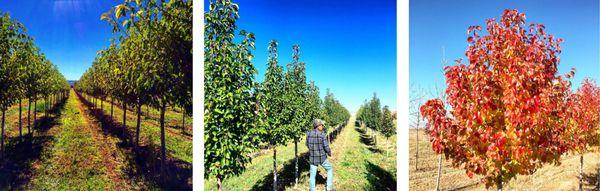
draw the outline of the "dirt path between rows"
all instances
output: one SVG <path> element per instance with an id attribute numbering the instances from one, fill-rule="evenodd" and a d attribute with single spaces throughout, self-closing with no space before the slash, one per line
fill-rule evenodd
<path id="1" fill-rule="evenodd" d="M 70 96 L 75 96 L 77 108 L 83 116 L 84 122 L 86 124 L 83 128 L 89 128 L 92 137 L 99 150 L 103 163 L 107 167 L 106 174 L 113 183 L 117 190 L 139 190 L 141 185 L 137 185 L 136 181 L 131 180 L 126 173 L 126 169 L 132 169 L 127 167 L 128 161 L 126 156 L 131 156 L 131 150 L 120 148 L 119 144 L 120 140 L 116 137 L 112 137 L 104 133 L 100 125 L 100 122 L 96 120 L 91 114 L 92 111 L 83 105 L 79 97 L 74 94 Z"/>

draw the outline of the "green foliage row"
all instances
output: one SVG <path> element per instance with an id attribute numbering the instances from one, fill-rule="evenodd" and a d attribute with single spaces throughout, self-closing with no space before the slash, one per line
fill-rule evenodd
<path id="1" fill-rule="evenodd" d="M 269 42 L 267 68 L 265 79 L 262 83 L 255 80 L 256 69 L 252 63 L 255 35 L 242 30 L 237 29 L 235 23 L 239 17 L 239 6 L 229 0 L 215 0 L 210 3 L 208 12 L 205 13 L 205 50 L 204 71 L 205 81 L 204 114 L 205 178 L 216 177 L 219 186 L 223 179 L 242 173 L 251 160 L 250 154 L 258 149 L 259 145 L 267 144 L 273 147 L 286 144 L 291 140 L 296 144 L 303 135 L 312 128 L 312 119 L 323 119 L 331 126 L 343 123 L 349 119 L 350 114 L 329 91 L 324 102 L 319 95 L 319 88 L 312 81 L 307 83 L 306 76 L 305 63 L 300 61 L 300 46 L 295 44 L 292 48 L 292 62 L 283 67 L 278 61 L 277 41 Z"/>
<path id="2" fill-rule="evenodd" d="M 165 130 L 165 113 L 167 106 L 177 106 L 183 108 L 185 114 L 191 115 L 192 111 L 192 0 L 172 0 L 164 1 L 142 0 L 125 0 L 122 4 L 116 6 L 107 12 L 101 15 L 101 19 L 109 23 L 115 34 L 115 39 L 111 40 L 110 46 L 103 50 L 99 51 L 91 67 L 86 71 L 75 85 L 76 90 L 101 99 L 108 97 L 120 99 L 125 111 L 128 104 L 136 105 L 138 118 L 141 112 L 141 105 L 150 105 L 160 110 L 161 162 L 161 167 L 165 167 L 166 155 Z M 140 124 L 138 120 L 136 128 L 135 143 L 139 144 Z M 126 124 L 124 114 L 122 123 Z"/>
<path id="3" fill-rule="evenodd" d="M 394 117 L 386 104 L 382 109 L 379 98 L 374 94 L 371 100 L 364 102 L 360 107 L 356 114 L 357 118 L 356 117 L 357 122 L 363 124 L 367 127 L 380 132 L 386 137 L 390 137 L 394 135 L 396 131 L 396 127 L 394 121 Z"/>
<path id="4" fill-rule="evenodd" d="M 3 158 L 5 137 L 5 119 L 7 109 L 17 102 L 21 103 L 21 100 L 28 99 L 30 109 L 32 100 L 36 105 L 38 99 L 43 98 L 48 102 L 49 97 L 54 102 L 58 101 L 59 97 L 64 98 L 70 86 L 67 81 L 58 70 L 56 66 L 51 63 L 34 43 L 32 38 L 26 34 L 26 30 L 23 24 L 16 20 L 11 18 L 9 14 L 0 12 L 0 109 L 1 113 L 0 158 Z M 31 133 L 31 130 L 29 121 L 31 113 L 28 109 L 28 132 Z M 34 107 L 33 120 L 35 126 L 36 111 Z M 20 133 L 22 127 L 20 122 L 19 127 Z M 22 111 L 21 104 L 19 110 Z"/>
<path id="5" fill-rule="evenodd" d="M 9 14 L 0 12 L 0 52 L 0 109 L 4 111 L 20 99 L 26 99 L 36 100 L 40 98 L 44 98 L 52 94 L 63 93 L 69 90 L 69 85 L 67 81 L 58 70 L 56 66 L 51 63 L 34 43 L 33 39 L 27 35 L 25 27 L 18 21 L 11 18 Z"/>

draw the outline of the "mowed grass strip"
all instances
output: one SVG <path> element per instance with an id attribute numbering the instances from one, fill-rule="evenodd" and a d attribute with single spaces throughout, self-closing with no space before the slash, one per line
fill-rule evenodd
<path id="1" fill-rule="evenodd" d="M 102 158 L 98 149 L 92 138 L 92 131 L 84 119 L 81 112 L 78 107 L 79 102 L 76 98 L 76 95 L 71 91 L 70 96 L 61 114 L 58 127 L 59 131 L 56 136 L 52 149 L 48 149 L 42 153 L 41 166 L 33 177 L 30 183 L 30 189 L 35 190 L 115 190 L 114 186 L 106 175 L 106 167 L 102 162 Z"/>
<path id="2" fill-rule="evenodd" d="M 17 137 L 19 134 L 19 107 L 18 102 L 9 108 L 6 113 L 5 130 L 5 135 L 8 138 L 13 137 Z M 37 101 L 37 107 L 34 108 L 34 103 L 32 102 L 30 117 L 31 122 L 31 126 L 33 129 L 34 111 L 37 111 L 37 118 L 38 120 L 45 116 L 44 108 L 45 100 L 42 99 Z M 28 103 L 28 99 L 22 99 L 22 109 L 21 113 L 22 129 L 23 136 L 27 133 L 27 121 Z M 52 109 L 50 105 L 48 105 L 48 109 Z"/>
<path id="3" fill-rule="evenodd" d="M 193 146 L 191 136 L 183 135 L 180 129 L 173 128 L 178 124 L 180 125 L 181 121 L 177 120 L 170 120 L 168 113 L 172 116 L 180 116 L 180 113 L 170 111 L 165 114 L 166 121 L 165 126 L 165 138 L 167 154 L 172 157 L 192 164 L 193 154 L 192 148 Z M 140 145 L 144 146 L 150 143 L 160 148 L 160 123 L 156 120 L 149 118 L 141 117 L 140 138 Z M 137 116 L 134 112 L 127 111 L 126 121 L 129 132 L 133 133 L 132 136 L 135 136 L 135 131 Z M 113 114 L 114 116 L 113 121 L 122 124 L 123 111 L 120 105 L 113 105 Z M 104 114 L 110 116 L 110 102 L 103 102 L 102 107 Z M 186 125 L 189 120 L 190 124 L 192 119 L 191 117 L 186 119 Z M 96 107 L 100 107 L 99 101 Z M 170 121 L 176 121 L 174 122 L 166 123 Z"/>
<path id="4" fill-rule="evenodd" d="M 331 144 L 333 157 L 332 161 L 334 170 L 334 185 L 336 190 L 385 190 L 396 186 L 396 165 L 395 161 L 396 151 L 395 143 L 396 135 L 387 140 L 378 133 L 378 143 L 376 147 L 380 151 L 376 152 L 371 151 L 372 147 L 364 144 L 361 140 L 361 135 L 354 127 L 354 120 L 351 118 L 348 124 Z M 228 178 L 223 181 L 223 190 L 268 190 L 272 187 L 273 153 L 272 149 L 262 150 L 252 161 L 241 175 Z M 294 170 L 294 145 L 292 141 L 285 146 L 277 146 L 278 181 L 285 184 L 279 189 L 292 190 L 308 190 L 309 185 L 309 173 L 308 158 L 305 157 L 308 151 L 304 138 L 298 143 L 299 158 L 299 184 L 295 189 L 293 185 Z M 326 171 L 321 167 L 319 167 L 317 178 L 317 190 L 325 190 L 325 183 Z M 216 190 L 216 181 L 213 176 L 204 180 L 205 190 Z"/>
<path id="5" fill-rule="evenodd" d="M 333 155 L 334 179 L 334 189 L 339 190 L 395 190 L 396 186 L 396 137 L 395 135 L 387 139 L 378 132 L 374 133 L 378 142 L 375 145 L 375 140 L 369 138 L 373 133 L 370 129 L 367 135 L 360 129 L 355 128 L 354 121 L 352 117 L 350 122 L 342 132 L 332 146 Z M 319 167 L 319 175 L 317 175 L 317 190 L 326 190 L 326 183 L 324 179 L 326 176 L 326 171 L 321 167 Z M 298 188 L 290 190 L 308 190 L 309 187 L 308 172 L 306 172 L 299 184 Z M 319 177 L 323 177 L 322 181 Z"/>

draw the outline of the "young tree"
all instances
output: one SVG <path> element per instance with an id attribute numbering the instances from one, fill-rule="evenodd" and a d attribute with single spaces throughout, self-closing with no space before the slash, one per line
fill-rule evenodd
<path id="1" fill-rule="evenodd" d="M 396 134 L 396 127 L 393 121 L 394 120 L 388 106 L 386 106 L 388 105 L 384 106 L 382 110 L 382 114 L 380 128 L 381 133 L 386 137 L 386 140 L 389 140 L 389 137 L 394 136 L 392 135 Z M 386 154 L 387 155 L 389 154 L 389 150 Z"/>
<path id="2" fill-rule="evenodd" d="M 454 167 L 464 167 L 469 178 L 476 174 L 484 175 L 486 187 L 494 185 L 499 189 L 517 174 L 529 174 L 544 163 L 558 162 L 561 155 L 569 149 L 566 141 L 570 135 L 564 132 L 568 129 L 566 106 L 566 100 L 569 91 L 570 83 L 561 76 L 557 75 L 561 40 L 546 33 L 543 24 L 533 24 L 525 28 L 525 15 L 515 10 L 505 10 L 499 23 L 493 19 L 487 20 L 487 35 L 479 36 L 480 26 L 469 27 L 468 47 L 466 53 L 469 63 L 467 66 L 458 60 L 456 65 L 445 67 L 447 101 L 452 109 L 449 113 L 440 99 L 428 100 L 420 109 L 422 115 L 427 120 L 433 149 L 437 153 L 444 153 L 447 158 L 452 159 Z M 566 74 L 567 79 L 574 74 Z"/>
<path id="3" fill-rule="evenodd" d="M 410 120 L 410 126 L 416 130 L 416 138 L 415 161 L 415 170 L 418 170 L 419 147 L 419 129 L 423 124 L 423 119 L 419 111 L 419 108 L 422 104 L 422 100 L 424 99 L 423 90 L 419 88 L 411 87 L 410 97 L 411 97 L 409 102 L 410 106 L 409 110 Z"/>
<path id="4" fill-rule="evenodd" d="M 277 190 L 277 163 L 276 161 L 277 151 L 276 147 L 284 144 L 288 142 L 288 140 L 292 138 L 292 129 L 289 128 L 289 122 L 291 121 L 285 113 L 285 108 L 288 107 L 285 97 L 286 95 L 284 79 L 285 79 L 282 66 L 278 65 L 277 42 L 273 40 L 269 43 L 268 54 L 268 65 L 265 76 L 265 79 L 261 86 L 260 94 L 263 94 L 263 97 L 260 101 L 264 108 L 265 116 L 265 123 L 266 133 L 263 139 L 266 141 L 273 150 L 273 191 Z"/>
<path id="5" fill-rule="evenodd" d="M 250 51 L 254 48 L 254 34 L 240 30 L 239 34 L 243 39 L 237 43 L 233 40 L 237 29 L 235 23 L 238 18 L 238 6 L 228 0 L 218 0 L 210 3 L 209 10 L 205 15 L 205 58 L 204 62 L 205 70 L 205 84 L 204 136 L 205 148 L 204 153 L 206 174 L 205 178 L 216 177 L 219 190 L 222 190 L 222 179 L 236 175 L 244 171 L 251 159 L 248 154 L 257 148 L 258 137 L 256 136 L 257 126 L 257 108 L 254 75 L 256 71 L 251 62 L 253 56 Z"/>
<path id="6" fill-rule="evenodd" d="M 293 61 L 287 65 L 287 70 L 285 74 L 284 85 L 284 98 L 285 102 L 283 114 L 287 116 L 283 119 L 291 119 L 285 128 L 291 130 L 291 136 L 294 141 L 295 155 L 295 168 L 294 173 L 295 177 L 294 186 L 296 186 L 298 181 L 298 142 L 304 133 L 310 129 L 310 119 L 306 111 L 307 90 L 305 68 L 305 63 L 299 61 L 300 54 L 299 51 L 299 45 L 293 45 L 292 49 L 293 51 L 292 57 Z"/>
<path id="7" fill-rule="evenodd" d="M 15 85 L 17 82 L 17 72 L 18 66 L 13 62 L 10 59 L 15 51 L 16 47 L 14 46 L 22 34 L 23 26 L 19 23 L 11 19 L 8 14 L 3 14 L 0 18 L 0 111 L 2 112 L 0 138 L 0 159 L 4 159 L 4 143 L 5 115 L 6 111 L 14 102 L 18 97 L 14 94 L 17 90 Z"/>
<path id="8" fill-rule="evenodd" d="M 581 86 L 577 89 L 576 93 L 572 94 L 569 100 L 570 105 L 568 108 L 570 109 L 573 121 L 576 125 L 572 126 L 571 132 L 568 133 L 574 136 L 569 142 L 573 144 L 574 149 L 580 153 L 580 161 L 579 190 L 583 190 L 583 163 L 584 153 L 587 149 L 589 143 L 595 141 L 594 139 L 597 139 L 597 131 L 600 127 L 600 89 L 593 80 L 586 78 L 583 81 Z"/>
<path id="9" fill-rule="evenodd" d="M 379 131 L 380 131 L 381 127 L 381 123 L 380 123 L 382 116 L 381 106 L 379 98 L 377 98 L 376 93 L 373 93 L 373 96 L 369 103 L 368 110 L 367 108 L 369 114 L 369 118 L 367 120 L 367 127 L 369 127 L 374 131 L 372 132 Z M 377 144 L 376 134 L 372 133 L 375 144 Z"/>

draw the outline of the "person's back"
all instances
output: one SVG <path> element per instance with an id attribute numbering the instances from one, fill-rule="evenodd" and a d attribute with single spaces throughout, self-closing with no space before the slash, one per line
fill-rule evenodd
<path id="1" fill-rule="evenodd" d="M 326 160 L 328 155 L 330 155 L 331 151 L 329 150 L 329 146 L 327 141 L 326 140 L 326 135 L 322 132 L 318 131 L 317 129 L 313 129 L 307 133 L 307 137 L 306 142 L 309 149 L 310 158 L 309 160 L 312 165 L 320 165 Z"/>
<path id="2" fill-rule="evenodd" d="M 325 133 L 322 132 L 323 128 L 321 121 L 317 119 L 313 124 L 314 129 L 308 132 L 307 131 L 306 145 L 309 150 L 310 176 L 310 182 L 309 180 L 310 187 L 310 191 L 315 190 L 316 184 L 315 178 L 316 178 L 317 167 L 320 165 L 326 169 L 327 173 L 327 190 L 333 190 L 333 171 L 331 163 L 327 159 L 328 156 L 331 156 L 331 151 Z"/>

